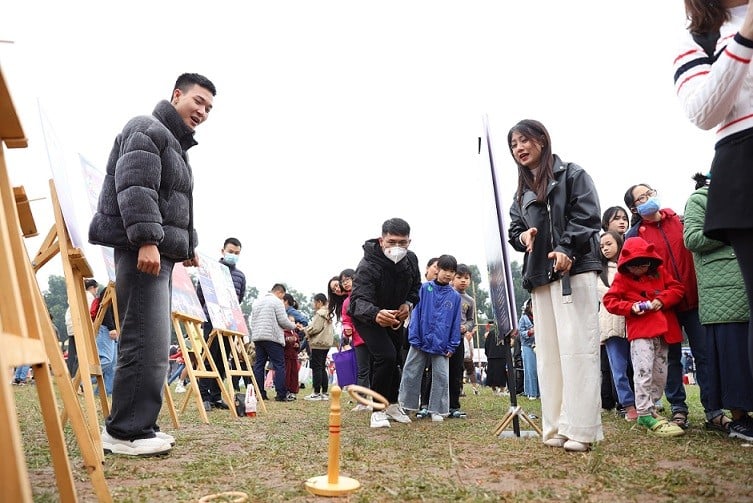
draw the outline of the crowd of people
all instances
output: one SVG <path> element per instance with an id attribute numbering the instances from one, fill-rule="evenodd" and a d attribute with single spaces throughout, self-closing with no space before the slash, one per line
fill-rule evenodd
<path id="1" fill-rule="evenodd" d="M 554 154 L 548 130 L 538 120 L 522 120 L 509 129 L 506 142 L 519 174 L 507 236 L 510 246 L 524 254 L 523 286 L 531 294 L 517 331 L 527 374 L 523 392 L 541 400 L 543 444 L 573 452 L 585 452 L 604 438 L 600 410 L 611 386 L 623 416 L 656 436 L 680 437 L 691 424 L 684 386 L 682 341 L 687 336 L 707 428 L 753 442 L 753 326 L 749 320 L 753 302 L 753 237 L 751 222 L 753 183 L 753 90 L 750 63 L 753 58 L 753 5 L 746 0 L 684 0 L 689 29 L 673 63 L 675 91 L 690 121 L 702 129 L 716 128 L 715 155 L 709 172 L 695 175 L 696 186 L 681 214 L 660 204 L 657 190 L 643 182 L 627 188 L 623 207 L 614 206 L 602 213 L 595 183 L 585 169 Z M 390 427 L 390 422 L 411 423 L 409 413 L 439 421 L 467 416 L 460 406 L 464 369 L 472 362 L 475 304 L 466 294 L 467 270 L 448 254 L 431 260 L 423 284 L 417 258 L 410 248 L 410 225 L 399 217 L 384 221 L 380 236 L 366 241 L 359 266 L 332 277 L 325 293 L 314 296 L 314 320 L 299 319 L 282 283 L 254 302 L 251 331 L 256 353 L 253 369 L 257 382 L 264 383 L 268 366 L 278 402 L 291 401 L 298 390 L 297 356 L 303 348 L 310 356 L 313 389 L 308 399 L 326 399 L 328 387 L 322 356 L 333 341 L 333 325 L 339 320 L 348 343 L 355 348 L 359 383 L 380 394 L 389 404 L 385 410 L 371 410 L 370 425 L 375 428 Z M 101 436 L 105 452 L 128 455 L 154 455 L 168 452 L 176 440 L 157 426 L 171 333 L 170 302 L 173 264 L 198 265 L 193 213 L 193 177 L 186 152 L 195 145 L 194 132 L 212 110 L 216 86 L 201 74 L 182 74 L 167 99 L 158 103 L 152 115 L 132 118 L 115 140 L 89 235 L 90 243 L 114 248 L 120 333 L 103 332 L 103 339 L 117 340 L 117 369 L 111 379 L 112 407 Z M 504 339 L 491 330 L 486 339 L 487 383 L 502 395 L 506 389 Z M 232 270 L 241 245 L 226 241 L 222 261 Z M 227 407 L 208 384 L 201 387 L 206 407 Z M 74 375 L 76 341 L 72 338 L 68 361 Z M 663 417 L 663 395 L 667 399 L 669 417 Z M 25 380 L 23 367 L 13 382 Z"/>

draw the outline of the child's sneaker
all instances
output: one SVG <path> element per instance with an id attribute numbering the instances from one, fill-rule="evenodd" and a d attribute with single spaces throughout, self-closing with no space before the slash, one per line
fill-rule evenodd
<path id="1" fill-rule="evenodd" d="M 370 427 L 374 428 L 391 427 L 386 413 L 381 411 L 376 411 L 371 414 Z"/>
<path id="2" fill-rule="evenodd" d="M 399 404 L 394 403 L 389 405 L 385 410 L 386 415 L 398 422 L 403 423 L 410 423 L 411 421 L 403 409 Z"/>
<path id="3" fill-rule="evenodd" d="M 627 406 L 625 409 L 625 415 L 624 417 L 626 421 L 633 422 L 637 420 L 638 418 L 638 414 L 636 409 L 635 406 Z"/>
<path id="4" fill-rule="evenodd" d="M 663 420 L 659 420 L 649 415 L 644 416 L 640 416 L 637 420 L 638 425 L 645 427 L 648 431 L 650 433 L 660 437 L 672 437 L 684 435 L 685 431 L 681 427 L 676 424 Z"/>
<path id="5" fill-rule="evenodd" d="M 440 422 L 444 421 L 444 417 L 441 415 L 439 414 L 433 413 L 432 412 L 431 417 L 432 422 Z"/>
<path id="6" fill-rule="evenodd" d="M 467 415 L 466 413 L 459 409 L 450 409 L 450 412 L 448 416 L 450 418 L 459 418 L 464 419 L 468 416 Z"/>
<path id="7" fill-rule="evenodd" d="M 186 390 L 185 386 L 181 383 L 180 382 L 176 385 L 175 389 L 175 393 L 185 393 L 186 391 Z"/>
<path id="8" fill-rule="evenodd" d="M 745 418 L 738 421 L 734 420 L 729 423 L 729 437 L 734 438 L 738 438 L 744 440 L 748 442 L 753 442 L 753 421 L 748 420 L 747 422 Z"/>
<path id="9" fill-rule="evenodd" d="M 429 417 L 430 415 L 427 409 L 425 408 L 421 408 L 416 414 L 416 419 L 423 419 Z"/>

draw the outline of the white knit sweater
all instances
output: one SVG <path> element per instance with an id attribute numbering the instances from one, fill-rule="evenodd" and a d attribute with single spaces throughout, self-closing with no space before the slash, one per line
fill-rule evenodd
<path id="1" fill-rule="evenodd" d="M 753 56 L 753 42 L 736 35 L 743 20 L 747 6 L 743 6 L 730 9 L 731 19 L 720 28 L 720 35 L 715 53 L 718 57 L 712 66 L 708 64 L 706 52 L 693 40 L 692 35 L 688 32 L 679 47 L 674 61 L 675 81 L 675 90 L 684 110 L 691 122 L 700 128 L 707 130 L 716 127 L 717 141 L 739 131 L 753 128 L 753 78 L 751 74 L 750 63 Z"/>

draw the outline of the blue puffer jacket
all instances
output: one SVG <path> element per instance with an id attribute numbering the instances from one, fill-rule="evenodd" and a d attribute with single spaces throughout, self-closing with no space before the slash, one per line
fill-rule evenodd
<path id="1" fill-rule="evenodd" d="M 196 144 L 193 134 L 169 101 L 163 100 L 155 108 L 152 116 L 139 116 L 130 120 L 116 139 L 108 160 L 105 180 L 99 197 L 98 208 L 89 226 L 89 239 L 91 243 L 115 248 L 135 250 L 146 244 L 156 244 L 162 256 L 177 262 L 193 257 L 198 241 L 193 225 L 193 205 L 192 200 L 193 178 L 186 151 Z"/>
<path id="2" fill-rule="evenodd" d="M 441 285 L 432 281 L 423 284 L 419 292 L 419 301 L 412 312 L 409 327 L 409 344 L 429 354 L 442 355 L 455 352 L 461 341 L 460 327 L 461 323 L 461 296 L 451 285 Z"/>

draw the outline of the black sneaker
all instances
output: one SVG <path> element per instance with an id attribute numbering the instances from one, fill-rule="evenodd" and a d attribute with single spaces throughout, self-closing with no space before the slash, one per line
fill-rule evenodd
<path id="1" fill-rule="evenodd" d="M 284 395 L 286 396 L 276 396 L 274 400 L 276 401 L 283 402 L 291 402 L 295 400 L 295 398 L 294 398 L 289 395 Z"/>
<path id="2" fill-rule="evenodd" d="M 459 409 L 450 409 L 449 413 L 448 418 L 461 418 L 463 419 L 467 417 L 466 413 Z"/>
<path id="3" fill-rule="evenodd" d="M 732 421 L 729 425 L 729 437 L 734 438 L 739 438 L 749 442 L 753 442 L 753 428 L 749 421 L 746 421 L 744 418 L 739 421 Z"/>
<path id="4" fill-rule="evenodd" d="M 228 410 L 229 408 L 228 404 L 226 404 L 222 399 L 212 402 L 212 407 L 219 409 Z"/>

